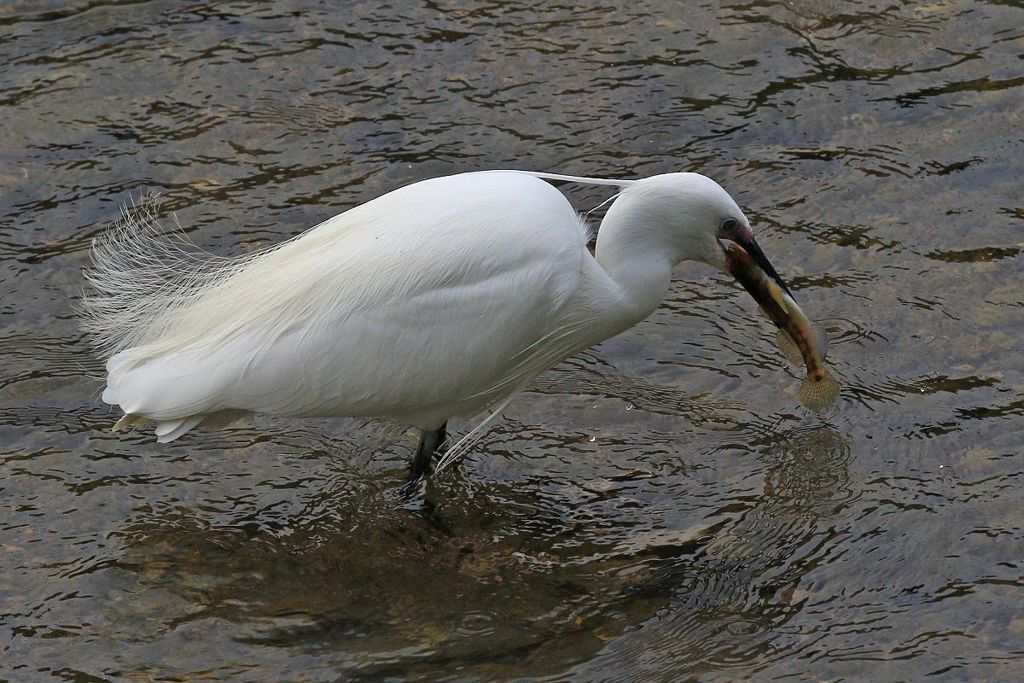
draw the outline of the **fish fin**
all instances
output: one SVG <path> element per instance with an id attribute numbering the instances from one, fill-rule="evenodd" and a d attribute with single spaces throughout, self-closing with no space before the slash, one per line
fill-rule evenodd
<path id="1" fill-rule="evenodd" d="M 803 362 L 802 354 L 790 335 L 783 329 L 778 329 L 776 333 L 776 344 L 784 357 L 792 364 L 797 367 L 801 366 Z"/>
<path id="2" fill-rule="evenodd" d="M 829 338 L 825 328 L 816 324 L 812 324 L 812 331 L 816 337 L 821 354 L 822 361 L 828 358 L 829 344 Z"/>
<path id="3" fill-rule="evenodd" d="M 791 315 L 791 304 L 795 305 L 795 303 L 776 283 L 769 280 L 767 283 L 767 289 L 769 294 L 772 298 L 787 315 Z"/>
<path id="4" fill-rule="evenodd" d="M 799 394 L 799 401 L 802 406 L 814 412 L 820 413 L 834 405 L 840 395 L 841 385 L 826 369 L 822 378 L 817 381 L 807 377 L 802 383 Z"/>
<path id="5" fill-rule="evenodd" d="M 801 354 L 799 348 L 793 340 L 789 333 L 780 328 L 776 332 L 776 345 L 784 357 L 792 364 L 797 367 L 801 367 L 804 362 Z M 828 336 L 824 329 L 812 324 L 811 329 L 816 338 L 821 354 L 822 362 L 827 358 L 828 346 Z"/>

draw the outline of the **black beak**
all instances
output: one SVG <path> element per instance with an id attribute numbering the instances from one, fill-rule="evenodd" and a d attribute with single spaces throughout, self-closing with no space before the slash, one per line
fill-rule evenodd
<path id="1" fill-rule="evenodd" d="M 769 277 L 778 284 L 781 289 L 788 295 L 795 300 L 786 284 L 772 265 L 752 236 L 748 238 L 738 235 L 730 238 L 737 243 Z"/>

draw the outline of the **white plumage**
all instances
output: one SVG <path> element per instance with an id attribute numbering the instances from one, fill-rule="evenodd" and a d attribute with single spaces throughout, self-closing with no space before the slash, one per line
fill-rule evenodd
<path id="1" fill-rule="evenodd" d="M 131 212 L 94 244 L 94 266 L 86 275 L 94 289 L 83 298 L 84 326 L 109 357 L 103 400 L 124 410 L 121 427 L 144 419 L 156 421 L 158 441 L 171 441 L 196 426 L 218 428 L 247 413 L 293 416 L 368 416 L 389 418 L 430 432 L 455 415 L 470 415 L 511 395 L 538 374 L 567 356 L 624 330 L 653 312 L 667 293 L 673 266 L 691 258 L 726 268 L 719 239 L 723 220 L 734 219 L 749 233 L 749 224 L 729 195 L 710 179 L 690 173 L 667 174 L 636 181 L 604 181 L 621 187 L 602 224 L 594 258 L 587 249 L 588 227 L 562 194 L 538 176 L 598 183 L 603 181 L 509 171 L 490 171 L 430 179 L 402 188 L 343 213 L 279 245 L 234 260 L 204 253 L 179 236 L 163 236 L 146 206 Z M 465 439 L 445 460 L 456 458 L 469 444 Z"/>

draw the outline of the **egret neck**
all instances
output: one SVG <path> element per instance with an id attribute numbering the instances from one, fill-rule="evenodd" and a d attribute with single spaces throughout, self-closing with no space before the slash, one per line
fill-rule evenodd
<path id="1" fill-rule="evenodd" d="M 639 184 L 624 191 L 610 207 L 600 227 L 594 256 L 598 264 L 617 287 L 626 328 L 652 314 L 667 296 L 674 266 L 685 260 L 700 260 L 716 265 L 717 248 L 709 254 L 705 244 L 685 239 L 688 225 L 679 233 L 666 229 L 666 218 L 649 199 L 649 193 L 637 191 L 642 189 Z M 681 220 L 677 214 L 673 223 Z"/>

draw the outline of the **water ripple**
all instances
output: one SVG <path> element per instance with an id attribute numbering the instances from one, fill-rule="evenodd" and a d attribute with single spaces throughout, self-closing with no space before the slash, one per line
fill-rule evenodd
<path id="1" fill-rule="evenodd" d="M 342 11 L 306 2 L 15 1 L 0 5 L 0 106 L 5 133 L 0 144 L 0 607 L 0 679 L 440 679 L 529 680 L 1021 679 L 1020 621 L 1012 610 L 1021 588 L 1020 450 L 1024 397 L 1020 174 L 1020 10 L 1011 3 L 756 2 L 520 5 L 485 0 L 400 7 L 356 2 Z M 845 387 L 838 410 L 821 418 L 803 411 L 795 397 L 803 372 L 786 367 L 756 306 L 727 276 L 684 266 L 665 305 L 646 321 L 551 370 L 518 397 L 462 466 L 406 498 L 398 495 L 416 435 L 383 422 L 266 419 L 163 446 L 143 432 L 112 434 L 113 415 L 98 399 L 102 369 L 77 330 L 72 310 L 91 241 L 140 190 L 158 191 L 196 244 L 227 255 L 278 242 L 343 210 L 416 179 L 501 166 L 624 178 L 684 169 L 714 176 L 737 200 L 803 308 L 831 338 L 829 362 Z M 584 213 L 608 197 L 602 189 L 561 186 Z M 456 418 L 451 434 L 465 433 L 474 421 Z"/>

